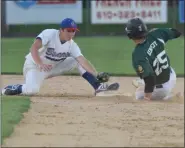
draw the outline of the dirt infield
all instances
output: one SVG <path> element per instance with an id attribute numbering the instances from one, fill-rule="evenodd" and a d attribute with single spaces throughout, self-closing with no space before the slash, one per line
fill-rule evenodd
<path id="1" fill-rule="evenodd" d="M 153 146 L 159 146 L 164 147 L 171 146 L 173 147 L 184 146 L 184 97 L 179 98 L 175 97 L 171 100 L 162 102 L 156 101 L 152 102 L 144 101 L 136 101 L 130 94 L 134 95 L 134 87 L 130 84 L 133 78 L 123 77 L 115 77 L 111 78 L 111 81 L 118 81 L 121 85 L 116 97 L 93 97 L 94 92 L 90 85 L 80 77 L 74 76 L 59 76 L 45 81 L 38 97 L 32 97 L 31 99 L 32 103 L 29 112 L 24 114 L 24 119 L 17 125 L 13 134 L 9 138 L 5 140 L 4 146 L 11 147 L 11 146 L 18 147 L 65 147 L 69 146 L 74 147 L 90 147 L 94 146 L 105 147 L 144 146 L 150 147 Z M 3 86 L 10 84 L 23 83 L 24 81 L 22 76 L 2 76 L 1 78 Z M 173 93 L 180 92 L 184 93 L 184 79 L 181 78 L 177 80 L 177 85 Z"/>

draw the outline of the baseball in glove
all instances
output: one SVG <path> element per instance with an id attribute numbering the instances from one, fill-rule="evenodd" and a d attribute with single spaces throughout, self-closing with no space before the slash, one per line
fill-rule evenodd
<path id="1" fill-rule="evenodd" d="M 100 83 L 108 82 L 110 77 L 111 76 L 107 73 L 105 72 L 100 72 L 99 74 L 98 72 L 97 79 L 98 79 Z"/>

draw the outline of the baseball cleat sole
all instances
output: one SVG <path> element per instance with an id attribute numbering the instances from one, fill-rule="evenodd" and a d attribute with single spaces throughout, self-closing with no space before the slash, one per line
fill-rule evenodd
<path id="1" fill-rule="evenodd" d="M 114 84 L 110 84 L 107 89 L 107 91 L 111 91 L 112 89 L 112 91 L 120 89 L 119 88 L 119 83 L 112 83 Z"/>
<path id="2" fill-rule="evenodd" d="M 101 92 L 114 91 L 115 91 L 119 89 L 119 84 L 118 83 L 114 83 L 109 85 L 108 84 L 107 88 L 102 88 L 98 89 L 95 91 L 95 95 Z"/>

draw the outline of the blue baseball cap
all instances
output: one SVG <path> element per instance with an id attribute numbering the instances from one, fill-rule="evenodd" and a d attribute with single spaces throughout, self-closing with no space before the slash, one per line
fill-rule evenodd
<path id="1" fill-rule="evenodd" d="M 60 28 L 66 29 L 64 28 L 71 29 L 76 29 L 74 30 L 79 31 L 78 27 L 77 29 L 77 24 L 76 23 L 73 19 L 69 18 L 66 18 L 63 20 L 62 21 L 60 24 Z"/>

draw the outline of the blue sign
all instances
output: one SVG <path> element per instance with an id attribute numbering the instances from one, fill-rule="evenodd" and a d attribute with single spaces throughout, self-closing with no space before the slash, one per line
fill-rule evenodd
<path id="1" fill-rule="evenodd" d="M 179 19 L 180 23 L 184 23 L 184 0 L 179 0 Z"/>
<path id="2" fill-rule="evenodd" d="M 35 0 L 17 0 L 19 1 L 15 1 L 16 4 L 21 7 L 27 9 L 32 6 L 36 4 L 38 2 Z"/>

